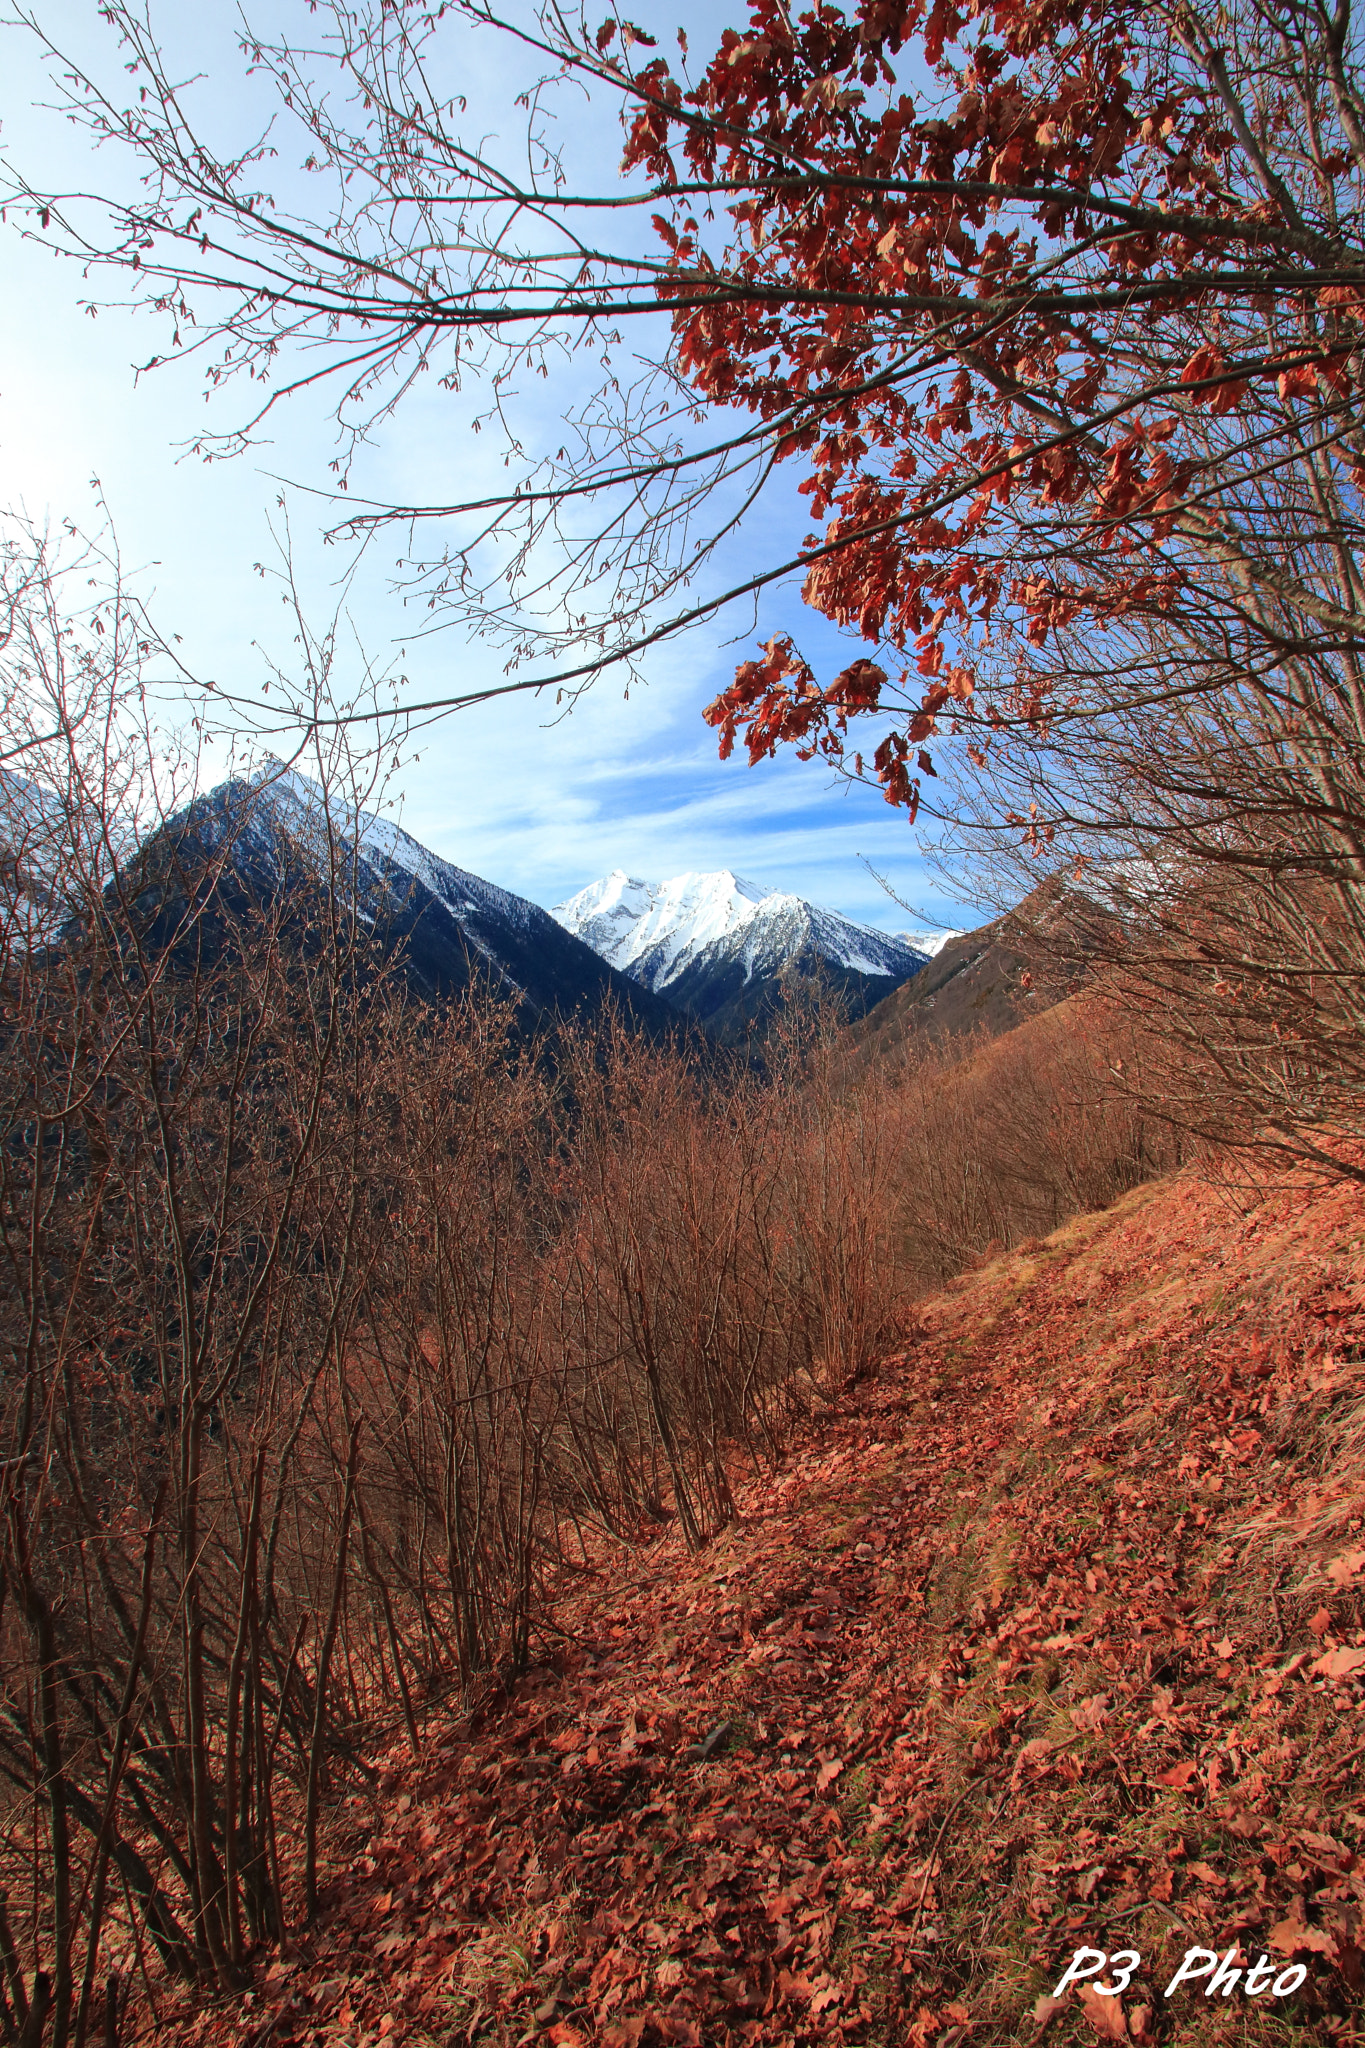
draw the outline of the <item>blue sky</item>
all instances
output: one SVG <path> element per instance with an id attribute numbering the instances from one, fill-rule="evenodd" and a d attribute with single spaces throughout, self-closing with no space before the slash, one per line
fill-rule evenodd
<path id="1" fill-rule="evenodd" d="M 602 678 L 566 719 L 534 700 L 512 699 L 462 711 L 425 733 L 398 779 L 406 828 L 445 857 L 548 906 L 617 865 L 647 878 L 722 866 L 894 931 L 913 921 L 881 892 L 857 859 L 863 853 L 930 922 L 971 923 L 925 867 L 906 819 L 870 791 L 834 786 L 816 763 L 717 761 L 715 738 L 699 714 L 753 647 L 752 619 L 736 616 L 656 651 L 643 690 Z M 304 398 L 276 411 L 268 443 L 233 461 L 209 464 L 181 450 L 206 419 L 201 369 L 183 363 L 136 380 L 132 366 L 163 345 L 154 320 L 106 308 L 92 320 L 80 303 L 107 290 L 8 229 L 0 229 L 0 501 L 39 516 L 90 518 L 97 476 L 127 560 L 139 568 L 161 631 L 180 634 L 193 673 L 250 687 L 270 657 L 290 666 L 292 630 L 275 585 L 254 566 L 275 561 L 281 476 L 303 485 L 323 485 L 335 435 L 322 401 Z M 356 482 L 364 491 L 405 500 L 453 493 L 492 453 L 467 427 L 473 395 L 452 403 L 426 383 L 369 458 Z M 419 696 L 499 678 L 500 657 L 450 634 L 415 641 L 378 549 L 360 565 L 347 598 L 355 635 L 372 659 L 397 662 Z M 26 38 L 0 29 L 0 150 L 50 183 L 91 188 L 110 177 L 75 130 L 38 106 L 48 88 Z M 205 102 L 230 130 L 251 111 L 231 54 L 229 9 L 199 14 L 184 59 L 214 79 Z M 318 545 L 319 501 L 286 492 L 296 563 L 311 620 L 331 615 L 340 558 Z M 807 613 L 791 591 L 776 593 L 759 612 L 759 639 L 788 623 L 831 670 L 857 650 Z M 103 35 L 88 4 L 50 0 L 42 14 L 55 38 L 96 56 Z M 470 75 L 493 108 L 512 97 L 497 51 L 470 49 Z M 571 138 L 599 174 L 617 146 L 600 123 Z M 803 530 L 799 512 L 786 498 L 764 511 L 765 535 Z M 746 535 L 738 534 L 724 566 L 730 580 L 746 572 Z M 224 426 L 241 414 L 244 392 L 214 401 Z M 538 424 L 554 430 L 554 401 L 544 399 Z M 689 8 L 694 49 L 703 33 Z"/>

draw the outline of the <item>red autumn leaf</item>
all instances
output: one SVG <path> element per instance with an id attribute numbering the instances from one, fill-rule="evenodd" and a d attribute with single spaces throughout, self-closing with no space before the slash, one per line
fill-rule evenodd
<path id="1" fill-rule="evenodd" d="M 657 2016 L 654 2023 L 666 2040 L 678 2044 L 678 2048 L 702 2048 L 702 2035 L 697 2023 L 684 2015 L 667 2013 Z"/>
<path id="2" fill-rule="evenodd" d="M 1186 363 L 1180 375 L 1180 382 L 1185 385 L 1202 382 L 1217 374 L 1226 367 L 1225 360 L 1217 348 L 1205 344 Z"/>
<path id="3" fill-rule="evenodd" d="M 644 2015 L 637 2015 L 625 2020 L 607 2025 L 600 2032 L 601 2048 L 638 2048 L 647 2023 Z"/>
<path id="4" fill-rule="evenodd" d="M 1315 365 L 1308 363 L 1293 366 L 1280 372 L 1277 381 L 1277 388 L 1282 399 L 1299 396 L 1317 397 L 1317 377 Z"/>

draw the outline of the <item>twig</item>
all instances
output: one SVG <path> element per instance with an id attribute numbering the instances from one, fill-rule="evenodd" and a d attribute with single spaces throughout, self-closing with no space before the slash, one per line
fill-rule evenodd
<path id="1" fill-rule="evenodd" d="M 1361 1744 L 1351 1750 L 1335 1764 L 1324 1779 L 1320 1781 L 1322 1786 L 1333 1783 L 1348 1766 L 1365 1754 L 1365 1744 Z"/>
<path id="2" fill-rule="evenodd" d="M 907 1948 L 916 1935 L 936 1859 L 949 1823 L 970 1793 L 998 1777 L 1012 1759 L 1006 1759 L 990 1773 L 971 1779 L 948 1808 L 941 1823 L 927 1862 L 923 1883 L 906 1943 Z"/>

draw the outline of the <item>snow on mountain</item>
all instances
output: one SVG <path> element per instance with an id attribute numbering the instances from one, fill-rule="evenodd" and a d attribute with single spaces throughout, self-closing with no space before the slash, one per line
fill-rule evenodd
<path id="1" fill-rule="evenodd" d="M 667 1006 L 633 984 L 536 905 L 442 859 L 390 820 L 325 795 L 319 786 L 275 762 L 247 777 L 234 779 L 198 798 L 164 829 L 169 837 L 223 858 L 237 886 L 267 894 L 302 885 L 351 895 L 361 920 L 384 931 L 386 945 L 397 946 L 403 972 L 416 992 L 434 1002 L 462 989 L 476 971 L 534 1015 L 548 1019 L 615 1003 L 651 1031 L 664 1032 L 677 1026 Z"/>
<path id="2" fill-rule="evenodd" d="M 618 968 L 648 986 L 659 988 L 682 972 L 697 948 L 728 937 L 749 921 L 758 907 L 775 894 L 726 871 L 684 874 L 658 884 L 639 880 L 618 869 L 551 910 L 551 916 Z"/>
<path id="3" fill-rule="evenodd" d="M 913 930 L 898 933 L 894 935 L 930 960 L 936 958 L 950 942 L 965 935 L 965 930 Z"/>
<path id="4" fill-rule="evenodd" d="M 656 884 L 634 878 L 619 869 L 552 909 L 551 915 L 614 965 L 657 992 L 669 987 L 705 957 L 742 964 L 746 977 L 780 971 L 802 955 L 812 955 L 839 969 L 900 981 L 923 965 L 929 950 L 817 907 L 798 897 L 762 887 L 727 871 L 687 873 Z"/>
<path id="5" fill-rule="evenodd" d="M 0 919 L 8 947 L 21 949 L 57 941 L 64 926 L 113 875 L 116 864 L 134 851 L 136 840 L 130 821 L 112 805 L 106 810 L 81 798 L 77 790 L 61 791 L 0 766 Z"/>
<path id="6" fill-rule="evenodd" d="M 793 972 L 832 971 L 856 1015 L 919 970 L 930 955 L 927 950 L 814 905 L 794 895 L 764 888 L 726 870 L 684 874 L 656 884 L 616 870 L 554 908 L 551 915 L 616 967 L 726 1036 L 747 1027 L 776 1002 L 781 978 Z"/>
<path id="7" fill-rule="evenodd" d="M 442 859 L 390 820 L 327 795 L 318 784 L 274 762 L 247 778 L 242 786 L 250 795 L 242 826 L 248 842 L 275 839 L 281 833 L 294 848 L 306 848 L 320 864 L 327 860 L 329 822 L 337 858 L 343 865 L 355 859 L 393 888 L 395 874 L 406 876 L 435 898 L 459 922 L 478 912 L 524 931 L 547 915 L 538 906 Z"/>
<path id="8" fill-rule="evenodd" d="M 66 813 L 57 793 L 0 766 L 0 903 L 7 934 L 22 934 L 25 944 L 54 933 L 67 912 L 62 885 L 71 866 L 70 834 Z"/>

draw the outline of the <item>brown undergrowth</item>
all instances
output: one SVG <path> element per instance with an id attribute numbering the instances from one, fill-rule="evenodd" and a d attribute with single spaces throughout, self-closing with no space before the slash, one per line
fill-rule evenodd
<path id="1" fill-rule="evenodd" d="M 642 1551 L 603 1547 L 590 1574 L 564 1590 L 537 1664 L 463 1720 L 429 1714 L 421 1766 L 395 1745 L 375 1789 L 330 1817 L 322 1915 L 290 1954 L 263 1967 L 251 1995 L 197 2014 L 169 1997 L 139 2035 L 231 2044 L 485 2044 L 836 2043 L 1355 2041 L 1365 1898 L 1365 1626 L 1365 1201 L 1357 1188 L 1279 1190 L 1240 1202 L 1181 1176 L 1146 1188 L 956 1282 L 920 1305 L 897 1353 L 810 1418 L 776 1477 L 733 1475 L 737 1520 L 694 1556 L 670 1528 Z M 1284 1999 L 1161 1994 L 1186 1948 L 1234 1946 L 1307 1965 L 1304 1989 Z M 1131 1990 L 1118 2002 L 1047 1997 L 1080 1944 L 1140 1951 Z"/>

